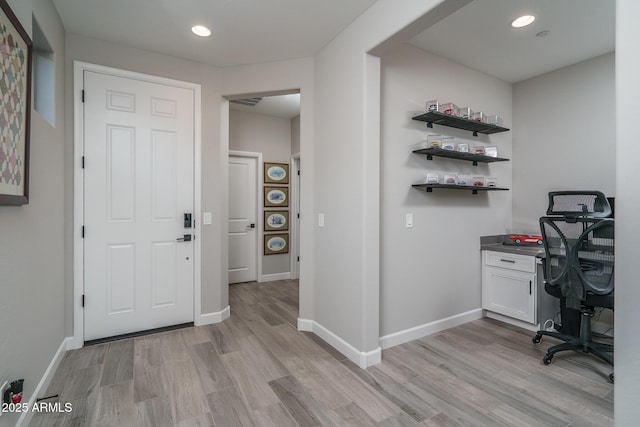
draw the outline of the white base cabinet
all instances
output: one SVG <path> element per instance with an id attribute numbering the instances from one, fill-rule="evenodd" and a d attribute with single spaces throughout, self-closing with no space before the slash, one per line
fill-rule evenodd
<path id="1" fill-rule="evenodd" d="M 513 319 L 512 323 L 533 330 L 538 330 L 540 322 L 552 317 L 555 310 L 554 299 L 545 294 L 542 286 L 538 286 L 538 278 L 536 260 L 535 256 L 514 254 L 484 250 L 482 254 L 482 308 L 488 311 L 487 315 L 507 322 Z M 491 316 L 494 313 L 502 316 Z"/>

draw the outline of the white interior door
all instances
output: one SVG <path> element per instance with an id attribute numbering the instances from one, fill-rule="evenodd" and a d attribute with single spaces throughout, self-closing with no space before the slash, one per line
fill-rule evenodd
<path id="1" fill-rule="evenodd" d="M 194 321 L 194 247 L 191 239 L 193 228 L 185 220 L 185 215 L 194 213 L 194 94 L 192 90 L 85 71 L 84 136 L 84 225 L 85 341 L 133 332 Z"/>
<path id="2" fill-rule="evenodd" d="M 229 156 L 229 223 L 228 227 L 229 233 L 229 284 L 257 280 L 257 220 L 257 159 L 253 157 Z"/>

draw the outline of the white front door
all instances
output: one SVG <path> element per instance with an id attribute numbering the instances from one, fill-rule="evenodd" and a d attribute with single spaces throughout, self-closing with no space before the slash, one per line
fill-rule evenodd
<path id="1" fill-rule="evenodd" d="M 85 341 L 133 332 L 194 321 L 194 261 L 193 230 L 185 220 L 185 214 L 194 214 L 194 94 L 193 90 L 88 71 L 84 71 L 84 154 L 85 158 L 84 181 L 84 227 Z"/>
<path id="2" fill-rule="evenodd" d="M 257 159 L 252 157 L 229 156 L 229 211 L 228 215 L 229 221 L 229 284 L 257 280 L 257 245 L 257 231 L 256 227 L 257 221 Z"/>

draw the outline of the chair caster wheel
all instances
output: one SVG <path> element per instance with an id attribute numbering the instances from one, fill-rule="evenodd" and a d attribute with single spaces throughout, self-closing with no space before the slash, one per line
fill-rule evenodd
<path id="1" fill-rule="evenodd" d="M 553 355 L 548 354 L 543 357 L 543 361 L 544 365 L 548 365 L 552 362 L 553 356 Z"/>
<path id="2" fill-rule="evenodd" d="M 536 334 L 532 339 L 532 342 L 535 344 L 539 344 L 541 341 L 541 335 Z"/>
<path id="3" fill-rule="evenodd" d="M 614 373 L 610 373 L 608 377 L 609 377 L 609 381 L 612 383 L 614 383 Z"/>

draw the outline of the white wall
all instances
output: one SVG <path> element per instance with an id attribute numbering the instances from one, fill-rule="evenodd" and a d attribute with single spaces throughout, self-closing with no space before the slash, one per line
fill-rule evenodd
<path id="1" fill-rule="evenodd" d="M 514 84 L 513 96 L 514 113 L 513 150 L 513 226 L 516 232 L 526 231 L 539 232 L 538 218 L 545 214 L 548 201 L 547 195 L 550 190 L 600 190 L 610 197 L 615 195 L 616 130 L 615 125 L 615 54 L 611 53 Z"/>
<path id="2" fill-rule="evenodd" d="M 267 115 L 235 110 L 229 110 L 229 149 L 237 151 L 262 152 L 264 162 L 276 162 L 289 164 L 291 153 L 291 139 L 292 135 L 291 120 Z M 286 273 L 290 272 L 290 254 L 263 255 L 262 264 L 262 274 L 266 275 Z M 259 236 L 258 245 L 263 246 L 263 236 Z M 264 209 L 259 205 L 257 214 L 262 215 Z M 262 187 L 257 190 L 262 192 Z"/>
<path id="3" fill-rule="evenodd" d="M 640 238 L 640 228 L 638 217 L 640 210 L 640 176 L 638 172 L 638 159 L 640 159 L 640 148 L 637 123 L 640 116 L 640 105 L 638 101 L 640 94 L 640 57 L 638 53 L 637 41 L 640 37 L 640 27 L 636 24 L 640 18 L 640 2 L 633 0 L 616 0 L 616 129 L 617 133 L 616 182 L 616 300 L 615 321 L 616 325 L 615 352 L 615 425 L 621 427 L 636 425 L 640 416 L 640 356 L 640 335 L 637 330 L 640 323 L 640 311 L 638 307 L 640 299 L 640 287 L 638 281 L 638 242 Z"/>
<path id="4" fill-rule="evenodd" d="M 291 119 L 291 155 L 295 155 L 300 153 L 300 115 L 299 115 Z"/>
<path id="5" fill-rule="evenodd" d="M 317 214 L 324 213 L 326 227 L 315 229 L 315 320 L 339 340 L 346 343 L 363 357 L 375 364 L 375 354 L 379 355 L 379 249 L 380 245 L 379 200 L 380 189 L 379 178 L 380 129 L 379 104 L 380 83 L 378 59 L 366 53 L 374 49 L 388 48 L 389 40 L 397 37 L 406 40 L 425 28 L 415 25 L 429 22 L 424 18 L 442 2 L 437 0 L 405 1 L 379 0 L 315 56 L 315 82 L 316 104 L 315 127 L 315 210 L 312 220 L 317 224 Z M 438 19 L 467 3 L 466 1 L 445 2 L 451 9 L 437 9 Z M 307 171 L 308 165 L 303 155 L 303 161 Z"/>
<path id="6" fill-rule="evenodd" d="M 424 113 L 427 100 L 453 101 L 459 106 L 470 106 L 474 109 L 498 114 L 503 118 L 505 127 L 511 127 L 512 93 L 510 84 L 454 63 L 409 45 L 382 57 L 382 114 L 381 185 L 381 337 L 480 308 L 481 304 L 481 277 L 480 236 L 503 233 L 511 224 L 511 203 L 513 191 L 481 192 L 475 196 L 469 191 L 434 189 L 433 194 L 411 188 L 412 183 L 424 182 L 427 171 L 452 172 L 497 177 L 500 187 L 511 188 L 511 161 L 474 166 L 469 162 L 438 158 L 430 161 L 424 156 L 411 153 L 414 148 L 430 134 L 454 136 L 457 142 L 465 142 L 474 145 L 496 145 L 500 157 L 512 158 L 511 132 L 473 137 L 471 132 L 436 125 L 429 130 L 425 123 L 411 120 L 413 116 Z M 405 214 L 413 214 L 414 228 L 405 228 Z"/>
<path id="7" fill-rule="evenodd" d="M 64 29 L 50 0 L 8 0 L 27 32 L 31 35 L 32 15 L 36 18 L 54 52 L 55 66 L 55 126 L 51 126 L 32 108 L 31 112 L 29 205 L 21 206 L 0 206 L 0 326 L 0 381 L 24 378 L 25 403 L 30 398 L 65 337 L 65 266 L 64 249 L 65 245 L 64 126 Z M 14 426 L 17 420 L 16 414 L 2 414 L 0 426 Z"/>

